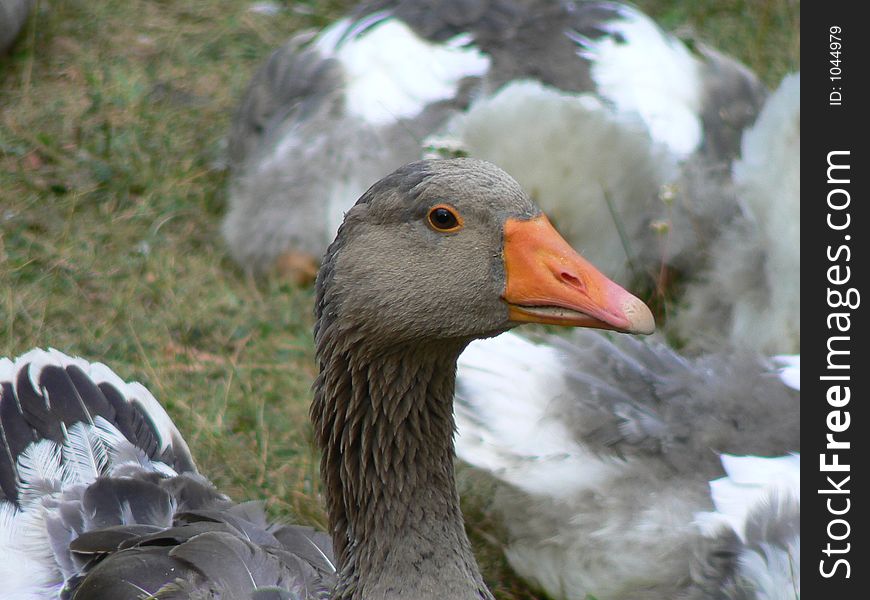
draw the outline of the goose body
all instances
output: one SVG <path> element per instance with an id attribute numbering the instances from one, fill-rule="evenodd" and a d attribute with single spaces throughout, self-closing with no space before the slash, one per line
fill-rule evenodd
<path id="1" fill-rule="evenodd" d="M 799 450 L 799 394 L 781 380 L 773 365 L 746 353 L 732 351 L 687 359 L 664 345 L 580 332 L 568 339 L 549 337 L 537 344 L 512 333 L 472 344 L 460 358 L 457 387 L 457 455 L 465 462 L 494 476 L 499 483 L 491 507 L 507 530 L 506 556 L 516 571 L 537 584 L 555 598 L 582 599 L 588 594 L 601 599 L 713 598 L 730 586 L 746 590 L 739 598 L 766 598 L 742 579 L 739 543 L 749 544 L 733 520 L 707 520 L 723 526 L 722 531 L 699 527 L 693 514 L 713 511 L 718 494 L 711 496 L 709 482 L 724 475 L 719 454 L 778 456 Z M 758 515 L 756 519 L 785 520 L 799 520 L 799 491 L 789 487 L 786 515 Z M 795 549 L 790 538 L 784 542 L 786 555 Z M 745 500 L 763 513 L 765 503 Z M 753 529 L 755 538 L 766 530 Z"/>
<path id="2" fill-rule="evenodd" d="M 230 188 L 230 208 L 222 228 L 233 256 L 253 273 L 268 270 L 282 254 L 295 252 L 311 258 L 322 256 L 347 211 L 370 184 L 401 165 L 421 157 L 421 140 L 464 102 L 469 79 L 478 78 L 487 71 L 490 60 L 474 47 L 463 47 L 468 38 L 459 35 L 439 46 L 417 35 L 400 19 L 391 18 L 387 12 L 377 11 L 339 21 L 314 36 L 305 32 L 278 49 L 255 75 L 234 120 L 229 143 L 230 160 L 235 176 Z"/>
<path id="3" fill-rule="evenodd" d="M 315 337 L 318 368 L 311 411 L 316 441 L 322 453 L 321 473 L 331 536 L 293 525 L 268 524 L 259 504 L 234 504 L 199 473 L 176 426 L 144 386 L 126 383 L 105 365 L 38 349 L 0 364 L 0 599 L 88 598 L 377 599 L 492 598 L 479 572 L 464 530 L 453 473 L 453 396 L 457 356 L 472 339 L 496 335 L 526 321 L 649 334 L 654 326 L 651 313 L 642 302 L 608 279 L 570 248 L 516 183 L 495 165 L 470 159 L 412 162 L 374 184 L 348 213 L 318 272 Z"/>
<path id="4" fill-rule="evenodd" d="M 661 186 L 675 178 L 682 161 L 701 155 L 707 169 L 725 170 L 738 151 L 740 132 L 753 120 L 766 92 L 755 76 L 741 65 L 702 46 L 695 54 L 631 6 L 609 2 L 545 2 L 533 0 L 422 3 L 407 1 L 366 4 L 311 39 L 295 38 L 275 53 L 252 81 L 235 119 L 229 143 L 234 174 L 230 190 L 230 209 L 223 228 L 232 255 L 247 269 L 261 273 L 287 254 L 319 255 L 364 183 L 423 153 L 425 147 L 458 148 L 515 172 L 521 184 L 565 230 L 570 241 L 625 285 L 633 276 L 614 219 L 625 220 L 629 240 L 637 233 L 650 241 L 629 251 L 639 273 L 658 272 L 662 261 L 661 238 L 649 226 L 662 218 Z M 710 221 L 735 213 L 734 203 L 717 208 Z M 430 87 L 410 94 L 422 71 Z M 706 239 L 703 232 L 688 236 L 697 244 Z M 560 149 L 584 146 L 575 156 Z"/>
<path id="5" fill-rule="evenodd" d="M 160 598 L 256 598 L 255 590 L 284 589 L 276 598 L 326 598 L 335 578 L 329 537 L 304 526 L 268 524 L 261 503 L 234 504 L 198 472 L 184 440 L 162 407 L 142 384 L 125 382 L 105 365 L 71 357 L 55 350 L 35 349 L 13 360 L 0 359 L 2 444 L 5 451 L 0 462 L 0 597 L 9 599 L 72 598 L 137 598 L 160 591 Z"/>
<path id="6" fill-rule="evenodd" d="M 739 202 L 740 210 L 733 223 L 722 231 L 710 249 L 710 260 L 694 282 L 688 285 L 682 300 L 683 306 L 676 314 L 673 322 L 674 330 L 686 339 L 708 347 L 724 337 L 734 345 L 767 354 L 795 353 L 800 351 L 800 73 L 795 73 L 786 77 L 767 101 L 757 121 L 742 137 L 740 158 L 732 165 L 734 192 Z"/>

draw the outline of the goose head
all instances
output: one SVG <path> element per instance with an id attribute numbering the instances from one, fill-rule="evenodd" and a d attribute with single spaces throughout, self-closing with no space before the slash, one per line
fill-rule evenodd
<path id="1" fill-rule="evenodd" d="M 319 370 L 310 414 L 321 453 L 321 472 L 338 568 L 335 598 L 491 599 L 477 568 L 464 530 L 453 474 L 453 397 L 457 356 L 472 339 L 496 335 L 524 321 L 605 328 L 645 334 L 653 329 L 653 317 L 642 302 L 603 276 L 564 241 L 514 180 L 492 164 L 472 159 L 421 161 L 404 166 L 372 186 L 348 213 L 324 259 L 317 280 L 315 342 Z"/>
<path id="2" fill-rule="evenodd" d="M 463 158 L 410 163 L 373 185 L 348 212 L 336 238 L 328 250 L 318 278 L 318 332 L 335 323 L 356 330 L 355 338 L 395 345 L 413 340 L 423 343 L 440 339 L 468 340 L 495 335 L 524 322 L 600 328 L 633 333 L 652 333 L 654 318 L 644 303 L 610 280 L 572 249 L 515 181 L 498 167 L 484 161 Z"/>

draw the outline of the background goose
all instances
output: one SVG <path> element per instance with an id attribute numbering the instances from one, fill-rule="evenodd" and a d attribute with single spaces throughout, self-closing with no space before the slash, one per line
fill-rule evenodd
<path id="1" fill-rule="evenodd" d="M 686 288 L 681 307 L 674 315 L 674 330 L 695 346 L 711 347 L 723 338 L 738 346 L 750 348 L 765 354 L 800 352 L 800 73 L 786 77 L 766 103 L 757 121 L 742 137 L 740 158 L 733 164 L 733 185 L 741 210 L 731 226 L 724 228 L 710 249 L 710 260 L 705 270 Z"/>
<path id="2" fill-rule="evenodd" d="M 741 564 L 735 534 L 712 534 L 706 540 L 691 515 L 713 510 L 708 482 L 723 475 L 719 453 L 777 456 L 799 449 L 800 395 L 782 382 L 772 365 L 748 353 L 731 351 L 686 359 L 664 345 L 579 332 L 568 339 L 549 337 L 538 345 L 512 333 L 472 344 L 460 358 L 457 385 L 457 455 L 465 462 L 494 476 L 498 483 L 490 508 L 508 532 L 505 553 L 514 569 L 556 598 L 584 599 L 588 593 L 601 600 L 714 597 L 713 591 L 726 588 Z M 760 515 L 757 519 L 779 520 L 780 515 Z"/>
<path id="3" fill-rule="evenodd" d="M 0 0 L 0 54 L 4 53 L 13 43 L 27 20 L 27 18 L 35 3 L 34 0 Z"/>
<path id="4" fill-rule="evenodd" d="M 695 54 L 631 6 L 606 2 L 479 1 L 426 3 L 407 1 L 366 4 L 316 35 L 296 37 L 274 53 L 252 81 L 236 115 L 230 138 L 230 155 L 234 173 L 223 231 L 233 256 L 247 269 L 261 272 L 274 264 L 309 265 L 322 251 L 345 211 L 368 181 L 421 154 L 426 138 L 434 133 L 436 146 L 451 138 L 472 155 L 508 166 L 504 152 L 514 151 L 521 182 L 567 230 L 568 237 L 594 260 L 604 260 L 618 282 L 626 283 L 632 274 L 626 266 L 625 236 L 616 227 L 607 199 L 616 204 L 631 239 L 639 228 L 654 250 L 647 254 L 638 242 L 638 256 L 652 258 L 636 270 L 659 272 L 662 239 L 648 227 L 662 215 L 659 187 L 672 179 L 678 164 L 690 156 L 703 156 L 704 169 L 724 172 L 738 149 L 740 131 L 754 119 L 767 91 L 748 69 L 702 45 Z M 479 98 L 475 119 L 488 128 L 488 135 L 473 140 L 445 122 L 452 116 L 461 115 L 473 98 Z M 572 229 L 594 210 L 593 240 Z M 716 218 L 733 216 L 737 206 L 712 203 Z M 594 175 L 583 187 L 586 195 L 566 197 L 566 187 L 576 194 L 579 175 Z M 491 94 L 503 89 L 490 111 L 483 108 Z M 505 101 L 520 103 L 505 113 Z M 694 243 L 708 238 L 699 232 Z"/>
<path id="5" fill-rule="evenodd" d="M 496 166 L 470 159 L 410 163 L 371 187 L 347 215 L 318 275 L 315 336 L 319 368 L 311 411 L 315 437 L 322 451 L 321 472 L 335 558 L 327 540 L 304 527 L 268 525 L 259 506 L 232 503 L 197 472 L 185 442 L 163 409 L 142 385 L 126 383 L 104 366 L 40 349 L 0 363 L 0 440 L 0 555 L 2 595 L 20 598 L 418 598 L 491 598 L 479 573 L 464 530 L 453 475 L 453 397 L 456 359 L 470 340 L 497 334 L 525 321 L 650 333 L 653 316 L 642 302 L 606 278 L 568 246 L 517 184 Z"/>
<path id="6" fill-rule="evenodd" d="M 416 35 L 405 22 L 381 9 L 340 20 L 316 35 L 300 33 L 274 52 L 253 78 L 234 119 L 229 140 L 229 156 L 234 178 L 230 186 L 230 206 L 222 229 L 232 254 L 247 269 L 258 273 L 278 265 L 278 269 L 302 281 L 316 271 L 316 265 L 348 209 L 369 184 L 404 163 L 421 158 L 421 140 L 442 123 L 446 116 L 466 104 L 470 78 L 479 78 L 489 68 L 489 59 L 474 47 L 467 47 L 468 35 L 457 37 L 441 46 Z"/>

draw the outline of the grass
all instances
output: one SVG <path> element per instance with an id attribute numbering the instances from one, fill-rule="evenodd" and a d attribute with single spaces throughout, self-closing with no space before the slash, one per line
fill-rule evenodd
<path id="1" fill-rule="evenodd" d="M 224 206 L 225 175 L 222 166 L 222 141 L 233 109 L 256 65 L 293 30 L 322 25 L 343 10 L 342 3 L 297 3 L 275 16 L 253 14 L 246 3 L 232 0 L 102 0 L 59 0 L 43 3 L 10 56 L 0 58 L 0 355 L 16 355 L 33 346 L 49 346 L 108 363 L 123 377 L 144 382 L 166 406 L 190 444 L 202 470 L 234 498 L 264 498 L 272 514 L 324 527 L 316 465 L 306 414 L 313 374 L 311 291 L 273 281 L 251 282 L 227 259 L 218 234 Z M 770 86 L 799 64 L 799 6 L 789 1 L 670 2 L 649 0 L 640 3 L 672 29 L 690 30 L 758 70 Z M 467 500 L 471 535 L 488 580 L 499 598 L 514 600 L 538 597 L 510 573 L 493 541 L 497 527 L 486 521 L 484 500 Z"/>

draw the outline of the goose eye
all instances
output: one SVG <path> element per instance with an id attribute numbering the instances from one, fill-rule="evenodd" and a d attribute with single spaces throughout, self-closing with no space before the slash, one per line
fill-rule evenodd
<path id="1" fill-rule="evenodd" d="M 446 205 L 438 205 L 431 209 L 428 215 L 428 220 L 431 227 L 436 230 L 442 232 L 451 232 L 459 230 L 463 224 L 461 219 L 453 207 Z"/>

